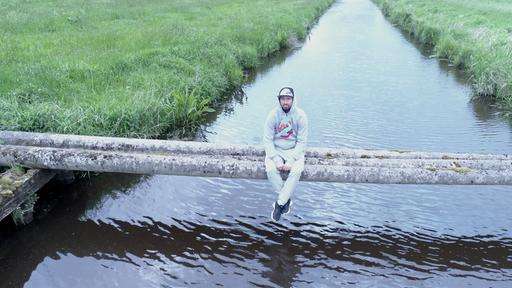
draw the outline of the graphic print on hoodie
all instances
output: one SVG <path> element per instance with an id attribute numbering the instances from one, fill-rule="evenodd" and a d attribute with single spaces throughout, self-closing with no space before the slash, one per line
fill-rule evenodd
<path id="1" fill-rule="evenodd" d="M 293 119 L 290 117 L 286 116 L 282 118 L 280 122 L 276 127 L 275 131 L 278 137 L 282 139 L 288 139 L 293 136 L 297 134 L 296 133 L 293 128 Z"/>

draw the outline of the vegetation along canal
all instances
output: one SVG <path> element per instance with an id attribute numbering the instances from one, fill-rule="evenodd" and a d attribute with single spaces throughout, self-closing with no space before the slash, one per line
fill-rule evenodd
<path id="1" fill-rule="evenodd" d="M 29 226 L 2 239 L 0 257 L 2 276 L 1 287 L 88 287 L 95 286 L 146 287 L 208 286 L 247 287 L 337 287 L 341 285 L 359 287 L 373 286 L 384 287 L 509 287 L 512 282 L 512 221 L 510 187 L 389 185 L 314 183 L 300 183 L 294 195 L 294 210 L 278 224 L 268 219 L 275 196 L 268 182 L 210 178 L 166 176 L 139 176 L 102 174 L 66 187 L 62 198 L 48 215 Z M 489 103 L 471 101 L 471 89 L 459 72 L 433 57 L 387 21 L 375 4 L 368 0 L 346 0 L 337 2 L 323 15 L 301 47 L 275 55 L 243 88 L 244 93 L 236 96 L 198 132 L 197 139 L 212 142 L 260 144 L 263 124 L 267 111 L 277 104 L 275 95 L 280 87 L 289 85 L 295 88 L 299 103 L 310 119 L 309 146 L 489 153 L 509 153 L 512 146 L 511 127 Z"/>

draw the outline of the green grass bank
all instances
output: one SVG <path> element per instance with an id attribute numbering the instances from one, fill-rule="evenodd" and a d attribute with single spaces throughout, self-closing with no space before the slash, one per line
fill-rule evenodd
<path id="1" fill-rule="evenodd" d="M 173 1 L 163 0 L 142 1 L 128 0 L 91 1 L 73 0 L 36 0 L 30 1 L 0 0 L 0 125 L 0 129 L 12 130 L 134 137 L 159 137 L 176 130 L 195 126 L 210 106 L 243 82 L 243 68 L 253 68 L 273 52 L 287 46 L 289 38 L 304 38 L 312 24 L 334 0 L 177 0 Z"/>
<path id="2" fill-rule="evenodd" d="M 512 118 L 512 1 L 508 0 L 373 0 L 382 10 L 391 22 L 396 24 L 422 43 L 431 45 L 436 56 L 440 58 L 448 59 L 453 64 L 464 69 L 469 77 L 476 96 L 491 96 L 495 98 L 508 116 Z"/>

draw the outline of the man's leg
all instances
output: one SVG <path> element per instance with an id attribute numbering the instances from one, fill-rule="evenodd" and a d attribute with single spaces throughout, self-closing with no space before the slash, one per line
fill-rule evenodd
<path id="1" fill-rule="evenodd" d="M 268 180 L 269 180 L 273 187 L 276 193 L 280 192 L 283 186 L 283 181 L 281 177 L 280 173 L 277 169 L 276 163 L 271 159 L 267 157 L 265 159 L 265 166 Z"/>
<path id="2" fill-rule="evenodd" d="M 280 206 L 284 205 L 290 198 L 292 193 L 300 179 L 302 172 L 304 168 L 304 163 L 305 159 L 303 157 L 291 163 L 291 169 L 287 179 L 283 185 L 279 193 L 278 201 L 277 201 Z"/>

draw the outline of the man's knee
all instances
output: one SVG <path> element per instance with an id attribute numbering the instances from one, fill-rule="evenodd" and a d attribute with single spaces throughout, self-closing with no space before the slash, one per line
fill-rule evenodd
<path id="1" fill-rule="evenodd" d="M 266 168 L 266 172 L 267 176 L 275 175 L 279 175 L 279 170 L 278 172 L 277 168 L 273 167 L 273 168 L 271 167 L 267 169 Z"/>
<path id="2" fill-rule="evenodd" d="M 290 171 L 289 178 L 290 176 L 295 177 L 300 177 L 303 171 L 304 167 L 302 166 L 294 166 L 296 167 L 292 167 L 292 169 Z"/>
<path id="3" fill-rule="evenodd" d="M 265 170 L 267 174 L 272 173 L 277 173 L 277 168 L 274 162 L 270 159 L 266 159 L 265 162 Z"/>
<path id="4" fill-rule="evenodd" d="M 301 159 L 297 161 L 296 161 L 292 167 L 291 166 L 290 174 L 296 175 L 301 175 L 304 169 L 304 161 L 305 160 Z"/>

